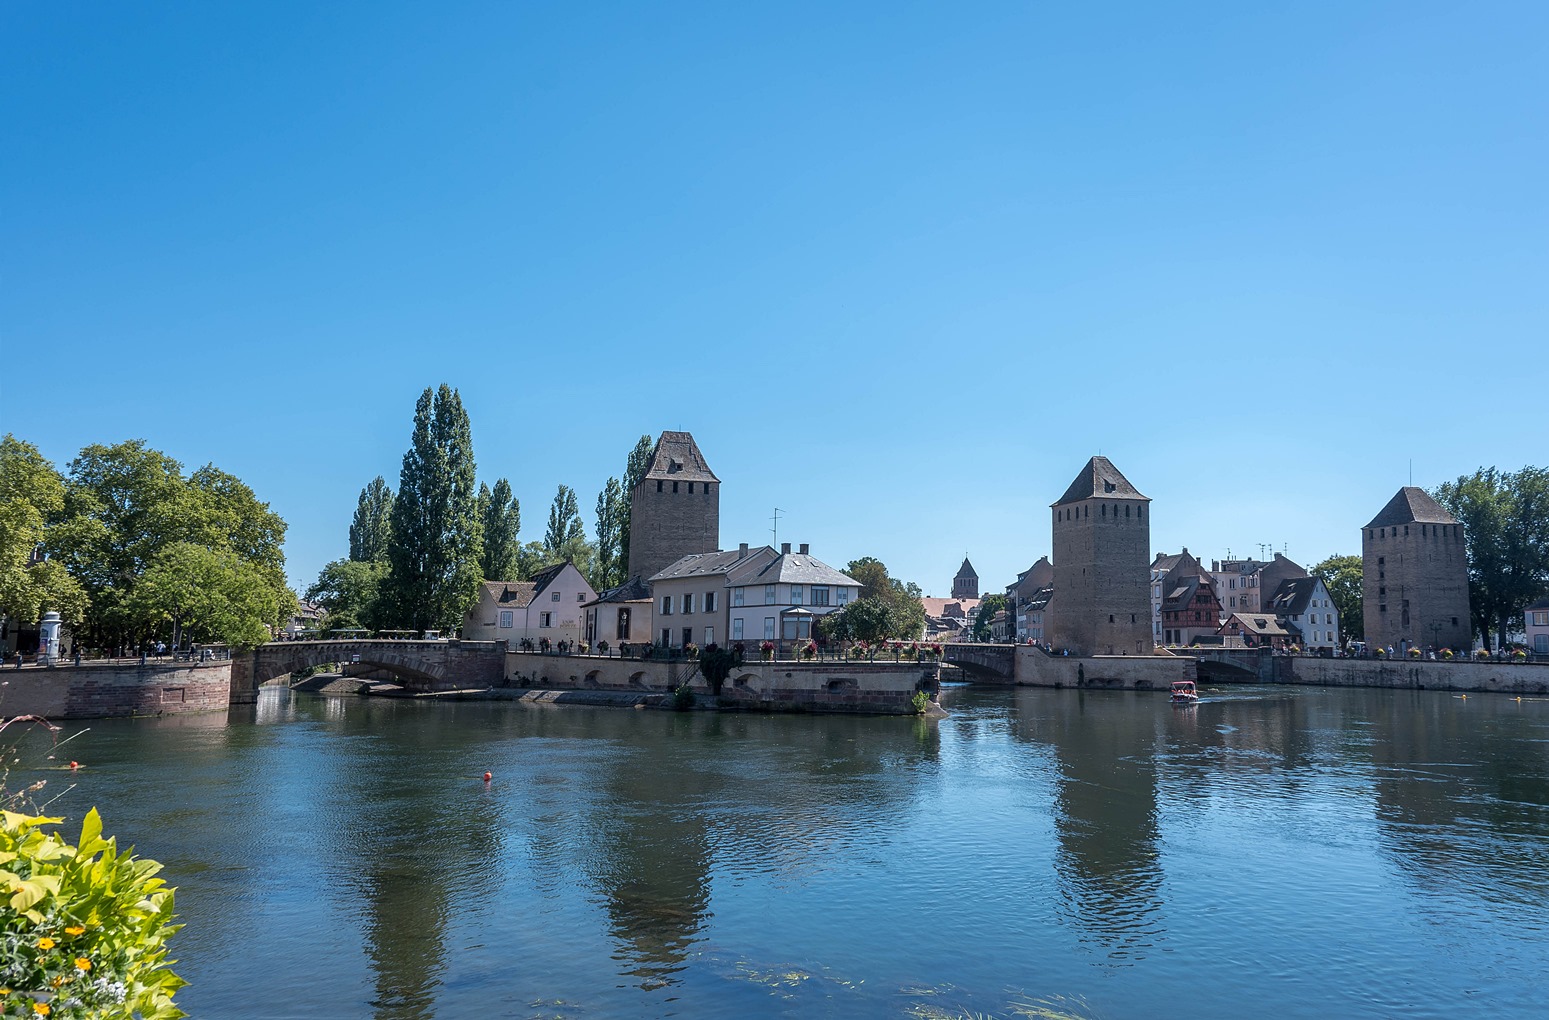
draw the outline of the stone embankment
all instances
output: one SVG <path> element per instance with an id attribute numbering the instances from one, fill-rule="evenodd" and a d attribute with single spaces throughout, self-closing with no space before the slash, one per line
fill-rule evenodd
<path id="1" fill-rule="evenodd" d="M 1284 657 L 1283 661 L 1290 664 L 1288 678 L 1282 682 L 1322 686 L 1427 689 L 1463 692 L 1497 692 L 1511 694 L 1549 694 L 1549 664 L 1476 661 L 1453 662 L 1417 660 L 1328 659 L 1309 657 Z"/>
<path id="2" fill-rule="evenodd" d="M 198 712 L 225 711 L 230 697 L 231 663 L 226 660 L 205 662 L 140 664 L 137 660 L 84 661 L 81 665 L 33 666 L 0 671 L 0 716 L 37 715 L 52 720 L 171 715 Z"/>

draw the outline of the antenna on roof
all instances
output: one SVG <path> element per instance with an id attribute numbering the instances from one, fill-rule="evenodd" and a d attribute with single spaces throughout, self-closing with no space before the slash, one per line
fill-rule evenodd
<path id="1" fill-rule="evenodd" d="M 774 525 L 772 532 L 774 538 L 773 545 L 778 549 L 778 525 L 779 515 L 783 512 L 780 508 L 776 507 L 772 518 Z"/>
<path id="2" fill-rule="evenodd" d="M 1408 463 L 1408 472 L 1409 476 L 1408 485 L 1412 487 L 1413 485 L 1413 462 L 1411 457 Z"/>

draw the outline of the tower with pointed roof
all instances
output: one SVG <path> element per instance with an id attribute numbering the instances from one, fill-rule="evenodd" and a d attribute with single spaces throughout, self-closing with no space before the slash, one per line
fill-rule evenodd
<path id="1" fill-rule="evenodd" d="M 1154 649 L 1149 579 L 1149 499 L 1139 492 L 1106 457 L 1092 457 L 1058 501 L 1052 505 L 1054 589 L 1060 598 L 1047 630 L 1051 644 L 1078 655 L 1148 654 Z"/>
<path id="2" fill-rule="evenodd" d="M 1465 537 L 1460 523 L 1420 487 L 1408 486 L 1402 488 L 1362 531 L 1363 613 L 1366 641 L 1372 645 L 1401 652 L 1410 647 L 1467 650 L 1472 643 Z"/>
<path id="3" fill-rule="evenodd" d="M 979 598 L 979 578 L 966 555 L 962 564 L 953 581 L 951 592 L 953 598 L 975 599 Z"/>
<path id="4" fill-rule="evenodd" d="M 719 479 L 713 474 L 690 432 L 662 432 L 653 451 L 650 466 L 631 493 L 630 540 L 628 575 L 647 579 L 688 554 L 712 552 L 719 549 Z"/>

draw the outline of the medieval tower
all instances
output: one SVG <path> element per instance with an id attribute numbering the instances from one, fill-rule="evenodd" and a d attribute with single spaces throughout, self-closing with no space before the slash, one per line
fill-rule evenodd
<path id="1" fill-rule="evenodd" d="M 1363 530 L 1363 617 L 1367 642 L 1401 652 L 1410 647 L 1467 650 L 1472 644 L 1467 556 L 1462 525 L 1421 488 L 1406 485 Z"/>
<path id="2" fill-rule="evenodd" d="M 1053 584 L 1058 600 L 1048 631 L 1050 643 L 1075 655 L 1150 654 L 1154 649 L 1149 586 L 1149 499 L 1136 490 L 1108 459 L 1100 456 L 1092 458 L 1053 507 Z"/>
<path id="3" fill-rule="evenodd" d="M 690 432 L 662 432 L 654 449 L 650 466 L 631 494 L 628 575 L 646 580 L 687 554 L 719 550 L 719 479 L 712 473 Z"/>
<path id="4" fill-rule="evenodd" d="M 979 599 L 979 577 L 966 556 L 953 581 L 951 595 L 955 599 Z"/>

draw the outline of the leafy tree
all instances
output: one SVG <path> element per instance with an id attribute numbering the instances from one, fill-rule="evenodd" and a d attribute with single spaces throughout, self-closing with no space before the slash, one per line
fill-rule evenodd
<path id="1" fill-rule="evenodd" d="M 717 697 L 721 695 L 724 682 L 736 664 L 736 657 L 733 651 L 711 643 L 702 650 L 698 658 L 698 667 L 710 688 L 713 695 Z"/>
<path id="2" fill-rule="evenodd" d="M 307 589 L 304 597 L 321 605 L 327 611 L 327 622 L 330 629 L 363 628 L 374 631 L 385 626 L 386 620 L 381 602 L 383 585 L 389 570 L 387 563 L 380 561 L 361 561 L 346 559 L 332 561 L 323 568 L 314 584 Z"/>
<path id="3" fill-rule="evenodd" d="M 394 621 L 417 630 L 429 629 L 455 630 L 477 598 L 481 575 L 479 559 L 483 544 L 477 510 L 475 466 L 469 420 L 458 392 L 443 383 L 435 392 L 427 386 L 417 402 L 410 448 L 404 456 L 398 491 L 391 510 L 391 541 L 388 551 L 389 573 L 383 592 Z"/>
<path id="4" fill-rule="evenodd" d="M 1488 648 L 1492 629 L 1502 637 L 1521 616 L 1526 605 L 1549 591 L 1549 469 L 1525 467 L 1514 473 L 1503 473 L 1491 466 L 1439 486 L 1431 495 L 1463 525 L 1469 563 L 1469 588 L 1473 626 Z"/>
<path id="5" fill-rule="evenodd" d="M 556 554 L 568 543 L 575 539 L 584 537 L 584 527 L 580 517 L 576 495 L 570 487 L 561 484 L 551 505 L 543 546 L 552 553 Z"/>
<path id="6" fill-rule="evenodd" d="M 496 481 L 493 491 L 481 485 L 480 496 L 481 517 L 483 530 L 483 552 L 480 560 L 484 579 L 489 580 L 508 580 L 514 577 L 517 565 L 518 537 L 520 526 L 520 503 L 513 495 L 510 484 L 504 477 Z"/>
<path id="7" fill-rule="evenodd" d="M 195 639 L 218 640 L 240 649 L 253 648 L 268 638 L 268 627 L 278 625 L 295 607 L 294 594 L 285 600 L 268 581 L 261 567 L 229 549 L 215 549 L 188 542 L 176 542 L 160 551 L 129 597 L 128 604 L 137 618 L 153 623 L 165 620 L 173 623 L 173 642 L 176 647 L 186 633 Z"/>
<path id="8" fill-rule="evenodd" d="M 912 640 L 919 638 L 923 633 L 925 623 L 923 606 L 920 600 L 924 594 L 917 584 L 890 577 L 885 564 L 870 556 L 851 561 L 844 570 L 846 574 L 861 583 L 860 599 L 874 598 L 884 601 L 890 608 L 891 630 L 887 637 Z"/>
<path id="9" fill-rule="evenodd" d="M 596 576 L 589 578 L 598 591 L 613 588 L 627 580 L 626 573 L 627 561 L 623 557 L 624 535 L 622 529 L 627 527 L 628 509 L 622 486 L 617 479 L 610 477 L 598 496 L 596 506 Z"/>
<path id="10" fill-rule="evenodd" d="M 55 560 L 38 560 L 35 554 L 45 543 L 48 522 L 62 514 L 66 495 L 62 477 L 34 446 L 7 434 L 0 441 L 0 614 L 29 623 L 38 620 L 42 612 L 54 610 L 71 623 L 80 621 L 88 603 L 85 589 Z"/>
<path id="11" fill-rule="evenodd" d="M 978 608 L 972 632 L 973 640 L 980 642 L 988 642 L 992 636 L 992 621 L 996 613 L 1003 610 L 1009 611 L 1008 600 L 1004 594 L 995 593 L 986 596 L 982 599 Z"/>
<path id="12" fill-rule="evenodd" d="M 874 644 L 892 638 L 901 637 L 899 622 L 893 608 L 885 598 L 873 596 L 862 598 L 822 618 L 819 629 L 829 639 L 844 639 L 870 642 Z"/>
<path id="13" fill-rule="evenodd" d="M 1363 596 L 1363 561 L 1359 555 L 1334 555 L 1315 565 L 1310 572 L 1321 580 L 1327 589 L 1338 613 L 1340 622 L 1341 641 L 1364 639 Z"/>
<path id="14" fill-rule="evenodd" d="M 361 491 L 355 513 L 349 531 L 349 559 L 362 562 L 386 561 L 391 535 L 391 512 L 395 496 L 380 474 Z"/>
<path id="15" fill-rule="evenodd" d="M 619 551 L 618 560 L 627 578 L 630 548 L 631 511 L 633 492 L 649 469 L 654 451 L 654 443 L 650 435 L 642 435 L 628 456 L 622 487 L 622 513 L 619 525 Z"/>

